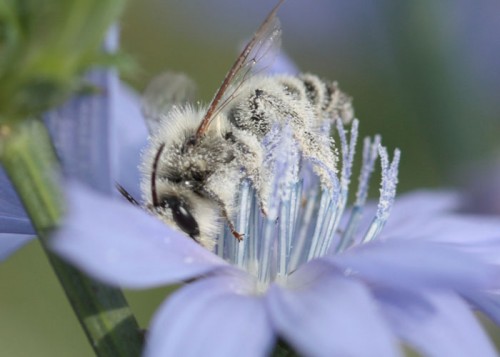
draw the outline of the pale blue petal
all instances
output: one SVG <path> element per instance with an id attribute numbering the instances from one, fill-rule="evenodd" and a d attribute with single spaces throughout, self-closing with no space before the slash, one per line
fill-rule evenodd
<path id="1" fill-rule="evenodd" d="M 139 201 L 141 197 L 140 184 L 140 176 L 139 165 L 141 161 L 141 152 L 146 147 L 148 134 L 146 126 L 140 110 L 140 100 L 137 94 L 124 84 L 122 82 L 117 88 L 112 98 L 112 131 L 110 139 L 112 143 L 112 162 L 113 168 L 112 172 L 113 180 L 121 185 L 135 198 Z"/>
<path id="2" fill-rule="evenodd" d="M 421 190 L 398 196 L 396 200 L 388 222 L 384 229 L 396 229 L 397 227 L 404 226 L 415 221 L 419 222 L 423 219 L 429 219 L 437 215 L 457 210 L 460 204 L 460 197 L 458 193 L 449 191 L 442 191 Z"/>
<path id="3" fill-rule="evenodd" d="M 277 75 L 281 74 L 294 75 L 298 75 L 300 72 L 296 65 L 291 59 L 284 51 L 280 51 L 269 68 L 266 69 L 266 75 Z"/>
<path id="4" fill-rule="evenodd" d="M 459 195 L 453 192 L 445 191 L 438 191 L 421 190 L 409 193 L 397 197 L 390 215 L 380 235 L 380 239 L 394 238 L 401 239 L 414 237 L 424 227 L 430 222 L 434 221 L 440 217 L 457 209 L 460 203 Z M 378 205 L 374 202 L 369 202 L 363 208 L 363 215 L 359 224 L 358 237 L 359 242 L 373 221 Z M 346 225 L 349 217 L 350 210 L 344 215 L 341 227 Z"/>
<path id="5" fill-rule="evenodd" d="M 466 297 L 470 302 L 487 316 L 498 325 L 500 326 L 500 292 L 483 292 L 482 294 L 466 295 Z"/>
<path id="6" fill-rule="evenodd" d="M 2 166 L 0 164 L 0 233 L 11 233 L 34 234 L 34 230 L 31 225 L 30 221 L 19 198 L 12 185 Z"/>
<path id="7" fill-rule="evenodd" d="M 492 216 L 483 216 L 453 212 L 458 209 L 460 202 L 459 195 L 453 192 L 439 191 L 420 191 L 404 195 L 397 199 L 388 221 L 380 235 L 380 239 L 385 240 L 417 239 L 455 244 L 458 249 L 477 254 L 482 259 L 493 263 L 500 264 L 500 218 Z M 364 210 L 364 214 L 359 232 L 364 234 L 371 222 L 376 208 L 370 204 Z"/>
<path id="8" fill-rule="evenodd" d="M 8 213 L 0 212 L 0 233 L 16 234 L 25 235 L 34 235 L 35 233 L 32 227 L 29 218 L 25 217 L 14 216 Z M 0 211 L 3 211 L 4 207 L 0 207 Z"/>
<path id="9" fill-rule="evenodd" d="M 93 70 L 85 75 L 85 79 L 91 84 L 97 87 L 98 92 L 85 95 L 77 94 L 60 107 L 44 115 L 44 120 L 48 128 L 65 174 L 78 179 L 103 193 L 111 193 L 114 188 L 111 178 L 110 151 L 109 143 L 110 129 L 110 101 L 118 82 L 117 74 L 110 70 Z"/>
<path id="10" fill-rule="evenodd" d="M 299 354 L 309 356 L 399 356 L 400 352 L 397 343 L 367 289 L 357 281 L 348 279 L 339 274 L 335 269 L 317 261 L 309 264 L 291 283 L 290 289 L 285 289 L 278 286 L 272 286 L 268 293 L 268 299 L 269 311 L 274 325 L 278 332 Z"/>
<path id="11" fill-rule="evenodd" d="M 493 239 L 500 241 L 500 218 L 467 214 L 449 213 L 434 216 L 430 216 L 417 222 L 417 220 L 396 222 L 386 232 L 384 231 L 383 237 L 390 238 L 414 238 L 445 242 L 468 243 L 474 244 L 481 241 Z"/>
<path id="12" fill-rule="evenodd" d="M 89 85 L 95 87 L 95 93 L 78 93 L 61 106 L 45 114 L 44 119 L 61 162 L 63 171 L 67 175 L 84 182 L 94 189 L 104 193 L 110 193 L 115 191 L 112 175 L 110 144 L 111 127 L 113 111 L 112 105 L 120 84 L 117 71 L 107 69 L 97 69 L 86 72 L 84 79 Z M 114 52 L 118 49 L 119 31 L 117 26 L 112 26 L 108 32 L 103 45 L 104 49 L 108 52 Z"/>
<path id="13" fill-rule="evenodd" d="M 392 294 L 380 299 L 382 308 L 393 329 L 398 336 L 416 350 L 426 356 L 435 357 L 449 356 L 460 357 L 479 356 L 484 357 L 497 355 L 494 348 L 470 309 L 459 297 L 449 294 L 426 294 L 422 296 L 428 303 L 428 307 L 423 309 L 421 304 L 415 304 L 406 300 L 394 301 Z"/>
<path id="14" fill-rule="evenodd" d="M 103 46 L 106 52 L 113 53 L 119 50 L 119 46 L 120 30 L 117 24 L 113 24 L 109 29 L 104 40 L 104 42 Z"/>
<path id="15" fill-rule="evenodd" d="M 68 214 L 52 243 L 53 249 L 64 258 L 96 278 L 114 285 L 122 285 L 129 288 L 145 288 L 180 282 L 228 266 L 225 262 L 196 243 L 190 238 L 170 228 L 144 211 L 126 202 L 111 199 L 76 184 L 71 184 L 68 190 Z"/>
<path id="16" fill-rule="evenodd" d="M 459 196 L 451 192 L 427 191 L 423 191 L 403 196 L 397 200 L 387 224 L 381 234 L 381 239 L 420 239 L 441 242 L 456 243 L 459 248 L 472 252 L 480 253 L 483 259 L 500 264 L 500 251 L 498 247 L 500 243 L 500 218 L 492 216 L 482 216 L 455 212 L 459 206 L 460 202 Z"/>
<path id="17" fill-rule="evenodd" d="M 140 198 L 138 165 L 140 161 L 140 152 L 146 144 L 147 132 L 140 110 L 140 104 L 137 95 L 123 83 L 119 81 L 117 74 L 113 71 L 93 70 L 86 75 L 87 81 L 98 88 L 98 92 L 93 94 L 75 96 L 59 108 L 45 115 L 45 120 L 66 174 L 88 184 L 93 188 L 105 193 L 116 193 L 114 186 L 115 182 L 121 183 L 135 198 Z"/>
<path id="18" fill-rule="evenodd" d="M 431 242 L 424 242 L 413 240 L 389 240 L 371 243 L 356 247 L 336 256 L 325 257 L 325 259 L 340 267 L 346 273 L 378 284 L 412 290 L 416 290 L 425 287 L 456 290 L 463 293 L 493 287 L 495 282 L 495 269 L 491 266 L 487 265 L 473 256 L 439 243 Z"/>
<path id="19" fill-rule="evenodd" d="M 12 234 L 0 233 L 0 262 L 7 258 L 13 253 L 26 244 L 33 240 L 36 237 L 31 235 L 16 234 Z"/>
<path id="20" fill-rule="evenodd" d="M 263 299 L 255 295 L 246 294 L 250 283 L 242 276 L 220 276 L 213 278 L 206 278 L 183 287 L 171 296 L 159 309 L 155 315 L 148 334 L 145 355 L 147 357 L 207 356 L 220 357 L 256 357 L 269 355 L 274 345 L 275 335 L 267 315 Z"/>
<path id="21" fill-rule="evenodd" d="M 2 166 L 0 164 L 0 261 L 5 259 L 28 242 L 35 238 L 35 233 L 30 221 L 25 212 L 23 207 L 6 174 Z"/>
<path id="22" fill-rule="evenodd" d="M 500 266 L 500 239 L 494 238 L 495 239 L 479 240 L 477 241 L 473 239 L 467 242 L 451 243 L 449 244 L 460 250 L 473 254 L 483 261 L 486 262 L 498 265 Z"/>

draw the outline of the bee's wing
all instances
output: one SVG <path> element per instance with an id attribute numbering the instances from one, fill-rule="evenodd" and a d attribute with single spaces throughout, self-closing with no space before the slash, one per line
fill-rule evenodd
<path id="1" fill-rule="evenodd" d="M 243 50 L 227 74 L 221 86 L 214 97 L 195 135 L 195 141 L 204 135 L 210 124 L 217 115 L 231 100 L 237 96 L 238 92 L 245 80 L 249 78 L 255 69 L 259 71 L 265 69 L 268 62 L 273 60 L 280 46 L 281 40 L 281 30 L 279 21 L 276 16 L 277 11 L 281 5 L 286 0 L 280 0 L 257 30 L 253 37 Z"/>
<path id="2" fill-rule="evenodd" d="M 142 112 L 145 118 L 148 129 L 150 134 L 156 132 L 160 122 L 165 116 L 174 106 L 178 106 L 189 102 L 193 102 L 196 98 L 196 86 L 195 82 L 184 74 L 172 72 L 166 72 L 153 79 L 144 92 L 142 99 Z"/>

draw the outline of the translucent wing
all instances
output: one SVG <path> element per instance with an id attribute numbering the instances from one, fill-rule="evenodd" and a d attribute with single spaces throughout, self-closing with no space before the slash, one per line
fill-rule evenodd
<path id="1" fill-rule="evenodd" d="M 145 90 L 142 100 L 142 110 L 150 134 L 156 132 L 162 118 L 175 106 L 181 105 L 189 102 L 193 102 L 196 98 L 196 85 L 193 80 L 181 73 L 169 72 L 165 72 L 152 80 Z"/>
<path id="2" fill-rule="evenodd" d="M 198 129 L 194 138 L 194 142 L 204 135 L 210 124 L 217 115 L 230 101 L 236 97 L 240 88 L 245 81 L 252 74 L 254 69 L 261 70 L 265 69 L 267 62 L 273 60 L 280 46 L 281 38 L 281 29 L 276 14 L 279 8 L 285 0 L 280 0 L 272 10 L 258 29 L 251 40 L 245 47 L 227 74 L 221 86 L 214 97 Z"/>

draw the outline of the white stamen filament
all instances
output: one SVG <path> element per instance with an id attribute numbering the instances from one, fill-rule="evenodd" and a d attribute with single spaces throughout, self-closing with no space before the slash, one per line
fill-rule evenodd
<path id="1" fill-rule="evenodd" d="M 381 140 L 381 136 L 375 135 L 373 142 L 368 136 L 364 140 L 361 171 L 359 177 L 358 189 L 356 195 L 356 200 L 352 209 L 350 217 L 344 232 L 335 250 L 337 252 L 343 251 L 346 248 L 352 244 L 360 222 L 363 212 L 363 208 L 366 202 L 368 195 L 369 182 L 375 166 L 375 162 L 378 157 L 378 152 Z"/>
<path id="2" fill-rule="evenodd" d="M 375 239 L 386 222 L 393 204 L 396 191 L 400 151 L 396 149 L 391 163 L 386 150 L 380 144 L 380 136 L 364 140 L 362 164 L 355 202 L 342 234 L 339 230 L 347 203 L 358 131 L 358 120 L 353 120 L 348 141 L 342 122 L 337 121 L 336 128 L 340 141 L 342 167 L 340 173 L 334 172 L 323 163 L 308 159 L 309 163 L 325 170 L 331 179 L 333 189 L 320 188 L 319 181 L 308 180 L 308 186 L 304 187 L 304 173 L 299 172 L 300 156 L 290 130 L 286 127 L 281 130 L 272 130 L 265 143 L 272 148 L 271 164 L 275 172 L 271 195 L 268 201 L 267 217 L 263 216 L 254 191 L 248 182 L 243 182 L 239 199 L 239 209 L 235 224 L 238 231 L 245 234 L 243 241 L 239 243 L 227 229 L 218 239 L 217 254 L 255 276 L 260 287 L 264 287 L 274 281 L 285 281 L 287 277 L 303 263 L 322 256 L 343 251 L 357 242 L 363 243 Z M 356 239 L 357 233 L 368 194 L 369 182 L 378 155 L 381 159 L 381 183 L 380 196 L 376 214 L 366 233 L 360 239 Z"/>
<path id="3" fill-rule="evenodd" d="M 388 218 L 393 205 L 396 192 L 396 188 L 398 180 L 398 168 L 400 157 L 400 151 L 395 149 L 392 163 L 389 163 L 389 156 L 385 147 L 379 146 L 379 154 L 381 161 L 382 180 L 381 185 L 379 201 L 377 208 L 376 216 L 373 221 L 363 239 L 361 243 L 365 243 L 374 239 L 379 234 Z"/>

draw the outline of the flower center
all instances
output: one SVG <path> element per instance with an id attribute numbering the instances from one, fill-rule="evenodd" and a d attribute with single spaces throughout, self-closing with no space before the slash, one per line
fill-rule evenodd
<path id="1" fill-rule="evenodd" d="M 381 139 L 378 135 L 373 138 L 364 138 L 362 160 L 355 201 L 348 215 L 344 213 L 347 203 L 358 130 L 358 121 L 354 120 L 348 137 L 341 121 L 337 120 L 336 131 L 340 144 L 341 158 L 341 169 L 337 172 L 324 165 L 332 186 L 327 189 L 320 181 L 317 175 L 313 173 L 312 165 L 321 166 L 321 162 L 301 158 L 289 131 L 283 129 L 270 133 L 269 145 L 273 145 L 272 157 L 269 165 L 274 168 L 272 187 L 269 199 L 267 216 L 263 215 L 254 191 L 248 182 L 242 182 L 239 199 L 239 213 L 236 219 L 236 229 L 246 235 L 242 242 L 236 240 L 228 229 L 219 236 L 216 251 L 219 256 L 247 271 L 257 279 L 258 290 L 265 289 L 272 282 L 284 282 L 291 273 L 304 263 L 327 254 L 336 254 L 354 245 L 369 242 L 377 237 L 389 216 L 393 204 L 396 191 L 400 151 L 396 149 L 391 163 L 386 148 L 381 146 Z M 366 231 L 360 232 L 360 224 L 368 194 L 369 182 L 378 156 L 381 163 L 381 184 L 380 195 L 376 214 Z"/>

